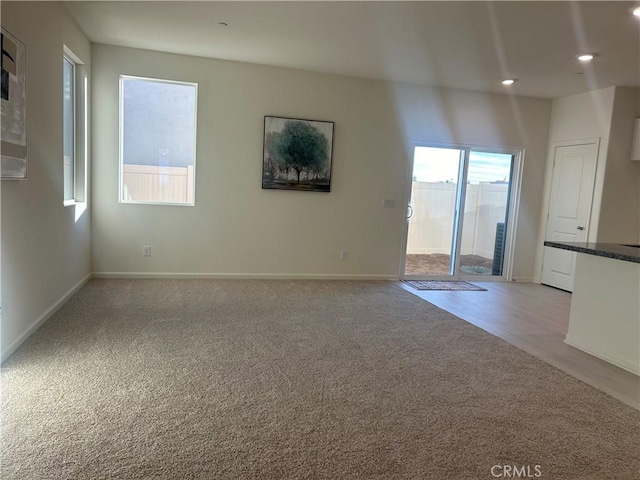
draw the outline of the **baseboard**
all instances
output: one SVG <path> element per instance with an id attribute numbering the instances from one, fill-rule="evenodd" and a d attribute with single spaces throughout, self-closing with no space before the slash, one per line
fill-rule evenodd
<path id="1" fill-rule="evenodd" d="M 89 274 L 76 284 L 59 299 L 31 324 L 26 331 L 22 334 L 8 347 L 1 353 L 0 360 L 0 364 L 8 358 L 15 352 L 26 339 L 30 336 L 47 320 L 75 293 L 92 278 L 92 274 Z"/>
<path id="2" fill-rule="evenodd" d="M 114 279 L 118 278 L 139 279 L 235 279 L 284 280 L 365 280 L 388 281 L 399 281 L 398 276 L 379 274 L 291 274 L 235 273 L 186 273 L 152 272 L 94 272 L 91 278 Z"/>
<path id="3" fill-rule="evenodd" d="M 512 277 L 512 281 L 518 283 L 533 283 L 533 281 L 534 281 L 532 277 Z"/>
<path id="4" fill-rule="evenodd" d="M 564 341 L 564 343 L 610 363 L 634 374 L 640 376 L 640 364 L 627 361 L 599 348 L 599 347 L 589 343 L 571 338 L 567 335 Z"/>

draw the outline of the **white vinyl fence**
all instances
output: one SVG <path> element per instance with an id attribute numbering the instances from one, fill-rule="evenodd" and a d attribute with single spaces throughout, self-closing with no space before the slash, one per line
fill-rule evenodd
<path id="1" fill-rule="evenodd" d="M 413 182 L 411 205 L 413 209 L 413 215 L 409 221 L 407 253 L 412 254 L 450 253 L 452 237 L 457 184 L 449 183 Z M 504 223 L 508 196 L 508 184 L 481 183 L 467 185 L 467 190 L 463 225 L 461 254 L 465 255 L 472 254 L 481 256 L 489 259 L 493 258 L 497 223 Z"/>
<path id="2" fill-rule="evenodd" d="M 193 166 L 183 167 L 165 167 L 141 165 L 134 165 L 124 164 L 123 170 L 124 200 L 132 201 L 174 203 L 193 203 Z"/>

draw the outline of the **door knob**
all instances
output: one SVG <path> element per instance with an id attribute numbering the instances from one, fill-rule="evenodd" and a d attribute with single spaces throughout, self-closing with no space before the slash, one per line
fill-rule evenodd
<path id="1" fill-rule="evenodd" d="M 410 205 L 408 205 L 407 219 L 410 219 L 413 215 L 414 211 L 412 206 Z"/>
<path id="2" fill-rule="evenodd" d="M 577 226 L 577 230 L 581 230 L 580 231 L 584 230 L 585 227 L 583 226 L 579 226 L 581 225 Z"/>

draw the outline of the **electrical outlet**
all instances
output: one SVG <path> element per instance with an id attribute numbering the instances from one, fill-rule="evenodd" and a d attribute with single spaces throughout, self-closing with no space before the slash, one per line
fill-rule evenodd
<path id="1" fill-rule="evenodd" d="M 143 256 L 151 256 L 151 246 L 143 246 Z"/>
<path id="2" fill-rule="evenodd" d="M 343 250 L 342 252 L 341 250 L 341 255 L 340 257 L 342 261 L 346 261 L 348 258 L 348 252 L 347 250 Z"/>

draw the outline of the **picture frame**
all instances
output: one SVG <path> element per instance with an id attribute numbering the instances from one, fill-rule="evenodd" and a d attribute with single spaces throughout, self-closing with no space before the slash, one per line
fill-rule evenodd
<path id="1" fill-rule="evenodd" d="M 27 176 L 27 145 L 26 112 L 26 46 L 2 26 L 0 39 L 2 55 L 1 64 L 1 97 L 0 170 L 0 179 L 5 180 L 25 180 Z"/>
<path id="2" fill-rule="evenodd" d="M 330 192 L 331 186 L 334 122 L 274 116 L 264 116 L 262 189 L 269 189 L 320 192 Z"/>

